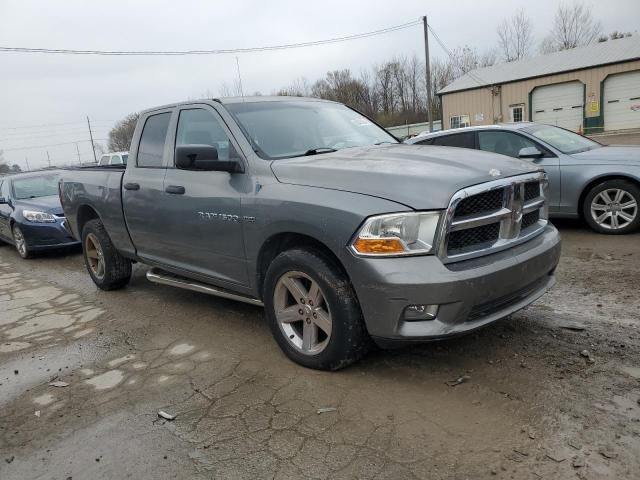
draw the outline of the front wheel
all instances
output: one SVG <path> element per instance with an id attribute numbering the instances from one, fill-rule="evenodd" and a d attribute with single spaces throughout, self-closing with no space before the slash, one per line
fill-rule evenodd
<path id="1" fill-rule="evenodd" d="M 329 257 L 318 250 L 309 248 L 285 251 L 276 257 L 269 267 L 265 279 L 264 299 L 266 316 L 273 334 L 280 347 L 292 361 L 309 368 L 324 370 L 337 370 L 347 366 L 364 356 L 371 343 L 355 293 L 347 277 Z"/>
<path id="2" fill-rule="evenodd" d="M 123 287 L 129 282 L 132 271 L 132 265 L 130 260 L 124 257 L 117 251 L 100 220 L 91 220 L 84 225 L 82 232 L 82 238 L 83 254 L 87 270 L 95 284 L 102 290 L 115 290 Z"/>
<path id="3" fill-rule="evenodd" d="M 31 253 L 28 246 L 24 235 L 19 226 L 15 225 L 12 228 L 12 233 L 15 247 L 20 257 L 24 259 L 27 259 L 31 257 Z"/>
<path id="4" fill-rule="evenodd" d="M 584 218 L 591 228 L 598 232 L 608 234 L 624 234 L 634 232 L 640 225 L 640 214 L 639 210 L 640 200 L 640 188 L 631 182 L 623 180 L 609 180 L 593 187 L 586 196 L 583 205 Z"/>

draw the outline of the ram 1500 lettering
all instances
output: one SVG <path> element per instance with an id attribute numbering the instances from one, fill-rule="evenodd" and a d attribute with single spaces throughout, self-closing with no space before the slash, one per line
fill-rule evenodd
<path id="1" fill-rule="evenodd" d="M 552 286 L 560 252 L 559 232 L 547 221 L 546 174 L 533 163 L 482 152 L 451 148 L 405 146 L 372 121 L 342 104 L 314 99 L 287 97 L 249 97 L 186 102 L 143 111 L 136 127 L 127 165 L 68 170 L 60 183 L 60 195 L 70 230 L 82 243 L 86 267 L 97 287 L 107 290 L 123 287 L 129 281 L 133 262 L 147 263 L 149 280 L 263 306 L 274 337 L 289 359 L 316 369 L 339 369 L 357 360 L 367 351 L 372 339 L 380 345 L 434 340 L 467 332 L 504 317 L 530 304 Z"/>

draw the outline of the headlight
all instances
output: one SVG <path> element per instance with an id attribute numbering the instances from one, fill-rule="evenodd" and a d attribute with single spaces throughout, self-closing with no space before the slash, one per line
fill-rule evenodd
<path id="1" fill-rule="evenodd" d="M 426 212 L 424 213 L 404 213 L 375 216 L 368 218 L 353 240 L 352 247 L 355 252 L 360 255 L 386 256 L 432 254 L 442 212 Z"/>
<path id="2" fill-rule="evenodd" d="M 48 213 L 37 211 L 23 210 L 22 214 L 24 218 L 31 222 L 38 223 L 52 223 L 56 222 L 56 217 Z"/>

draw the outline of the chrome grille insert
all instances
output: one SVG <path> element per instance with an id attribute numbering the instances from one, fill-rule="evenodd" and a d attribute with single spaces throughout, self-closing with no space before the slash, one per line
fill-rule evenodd
<path id="1" fill-rule="evenodd" d="M 453 197 L 448 208 L 443 231 L 440 240 L 438 254 L 444 263 L 458 261 L 477 257 L 500 251 L 533 238 L 543 230 L 547 223 L 548 214 L 545 196 L 547 181 L 544 172 L 529 174 L 506 178 L 470 187 L 457 192 Z"/>

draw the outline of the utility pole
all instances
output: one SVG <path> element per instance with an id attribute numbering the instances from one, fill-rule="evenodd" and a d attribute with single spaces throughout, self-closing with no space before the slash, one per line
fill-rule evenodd
<path id="1" fill-rule="evenodd" d="M 87 115 L 87 119 L 89 131 L 91 142 L 94 159 L 94 162 L 97 163 L 97 160 L 95 151 L 95 147 L 93 139 L 91 127 L 89 118 Z"/>
<path id="2" fill-rule="evenodd" d="M 422 16 L 424 33 L 425 53 L 425 63 L 427 98 L 427 117 L 429 124 L 429 131 L 432 132 L 433 130 L 433 121 L 431 108 L 432 104 L 431 80 L 430 67 L 429 51 L 428 38 L 428 29 L 427 16 Z"/>
<path id="3" fill-rule="evenodd" d="M 236 61 L 238 78 L 240 91 L 241 97 L 244 98 L 244 96 L 242 82 L 240 71 L 239 62 L 238 56 L 236 56 Z"/>
<path id="4" fill-rule="evenodd" d="M 47 155 L 48 167 L 51 168 L 51 162 L 48 150 L 46 151 Z"/>
<path id="5" fill-rule="evenodd" d="M 25 156 L 25 164 L 26 162 L 27 171 L 30 171 L 29 162 L 28 163 L 28 158 L 29 157 Z"/>
<path id="6" fill-rule="evenodd" d="M 76 148 L 77 152 L 78 160 L 80 165 L 82 164 L 79 150 L 78 143 L 75 143 Z"/>

